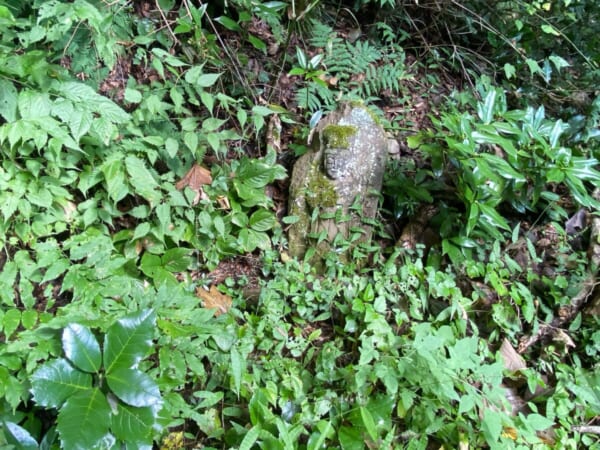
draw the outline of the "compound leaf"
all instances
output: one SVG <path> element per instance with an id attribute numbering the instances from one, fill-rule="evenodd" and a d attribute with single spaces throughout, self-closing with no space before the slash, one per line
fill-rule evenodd
<path id="1" fill-rule="evenodd" d="M 148 407 L 140 408 L 133 407 L 126 405 L 118 404 L 118 413 L 112 416 L 111 430 L 118 439 L 129 442 L 134 441 L 151 443 L 152 428 L 155 422 L 155 417 L 152 408 Z"/>
<path id="2" fill-rule="evenodd" d="M 94 335 L 88 328 L 78 324 L 70 324 L 64 329 L 62 338 L 63 348 L 66 356 L 76 367 L 85 372 L 97 373 L 101 364 L 101 354 L 99 345 Z"/>
<path id="3" fill-rule="evenodd" d="M 152 345 L 152 338 L 155 326 L 155 316 L 152 310 L 144 310 L 140 312 L 126 317 L 115 322 L 108 330 L 105 337 L 104 348 L 104 363 L 106 370 L 109 374 L 114 370 L 118 368 L 130 368 L 136 365 L 145 355 Z"/>
<path id="4" fill-rule="evenodd" d="M 108 385 L 114 394 L 126 404 L 137 407 L 146 407 L 154 405 L 161 401 L 160 392 L 158 386 L 150 376 L 136 369 L 120 367 L 110 372 L 107 376 L 107 381 Z"/>
<path id="5" fill-rule="evenodd" d="M 91 376 L 76 369 L 66 360 L 61 358 L 44 364 L 37 369 L 31 376 L 32 390 L 34 400 L 41 406 L 58 408 L 66 399 L 77 393 L 90 391 L 92 380 Z"/>
<path id="6" fill-rule="evenodd" d="M 96 388 L 80 392 L 69 398 L 59 412 L 57 423 L 57 427 L 62 444 L 62 448 L 66 450 L 73 449 L 111 448 L 113 445 L 105 445 L 114 442 L 114 437 L 109 433 L 110 419 L 110 407 L 106 398 L 100 390 Z"/>

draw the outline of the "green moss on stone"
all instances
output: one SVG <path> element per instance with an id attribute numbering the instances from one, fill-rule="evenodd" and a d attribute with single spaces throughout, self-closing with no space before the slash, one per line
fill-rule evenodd
<path id="1" fill-rule="evenodd" d="M 349 138 L 357 133 L 357 129 L 355 126 L 345 125 L 328 125 L 322 130 L 324 140 L 328 148 L 349 148 Z"/>
<path id="2" fill-rule="evenodd" d="M 314 171 L 311 175 L 307 186 L 306 199 L 307 203 L 311 208 L 324 207 L 332 207 L 336 205 L 338 200 L 338 196 L 334 184 L 325 176 L 318 171 Z"/>

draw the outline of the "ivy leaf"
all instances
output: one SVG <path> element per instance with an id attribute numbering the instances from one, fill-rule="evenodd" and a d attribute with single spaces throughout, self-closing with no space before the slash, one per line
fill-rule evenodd
<path id="1" fill-rule="evenodd" d="M 75 369 L 67 360 L 61 358 L 41 365 L 31 376 L 32 392 L 35 402 L 42 406 L 58 408 L 68 398 L 78 393 L 89 391 L 92 384 L 92 376 Z"/>
<path id="2" fill-rule="evenodd" d="M 151 347 L 155 324 L 155 316 L 152 310 L 147 309 L 119 320 L 112 325 L 108 330 L 105 337 L 104 346 L 104 363 L 106 370 L 109 374 L 114 370 L 121 368 L 130 368 L 135 366 L 146 354 Z"/>
<path id="3" fill-rule="evenodd" d="M 114 437 L 109 433 L 110 419 L 110 407 L 104 395 L 99 389 L 95 388 L 80 392 L 68 399 L 60 410 L 57 421 L 57 427 L 61 440 L 62 448 L 66 450 L 74 449 L 111 448 L 114 442 Z"/>
<path id="4" fill-rule="evenodd" d="M 12 445 L 16 448 L 22 450 L 38 450 L 39 448 L 38 444 L 28 431 L 15 423 L 3 421 L 2 423 L 4 430 L 4 435 L 6 440 L 9 445 Z"/>
<path id="5" fill-rule="evenodd" d="M 129 442 L 133 441 L 151 444 L 152 429 L 155 422 L 155 416 L 151 407 L 139 408 L 133 407 L 126 405 L 118 404 L 117 409 L 117 414 L 112 416 L 112 420 L 111 429 L 115 436 L 122 441 Z"/>
<path id="6" fill-rule="evenodd" d="M 108 385 L 116 396 L 128 405 L 138 407 L 148 407 L 158 404 L 161 400 L 160 392 L 158 386 L 150 376 L 138 370 L 120 367 L 108 373 L 106 378 Z"/>
<path id="7" fill-rule="evenodd" d="M 85 372 L 97 373 L 101 364 L 101 354 L 99 345 L 94 335 L 88 328 L 78 324 L 70 324 L 64 329 L 62 338 L 63 348 L 66 356 L 76 367 Z"/>

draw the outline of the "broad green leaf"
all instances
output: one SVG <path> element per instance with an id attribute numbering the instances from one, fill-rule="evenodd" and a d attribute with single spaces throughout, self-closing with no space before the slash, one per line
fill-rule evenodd
<path id="1" fill-rule="evenodd" d="M 239 450 L 251 450 L 254 444 L 259 437 L 261 429 L 259 425 L 255 425 L 247 432 L 239 446 Z"/>
<path id="2" fill-rule="evenodd" d="M 221 16 L 214 19 L 214 20 L 222 25 L 226 28 L 231 31 L 237 31 L 241 32 L 242 31 L 240 27 L 237 22 L 226 16 Z"/>
<path id="3" fill-rule="evenodd" d="M 71 262 L 65 258 L 60 258 L 47 268 L 44 274 L 44 276 L 41 282 L 44 283 L 55 279 L 61 275 L 71 266 Z"/>
<path id="4" fill-rule="evenodd" d="M 60 410 L 57 420 L 57 429 L 60 436 L 62 448 L 66 450 L 72 450 L 102 448 L 111 448 L 115 439 L 109 434 L 110 420 L 110 407 L 104 395 L 99 388 L 79 392 L 68 399 Z"/>
<path id="5" fill-rule="evenodd" d="M 129 192 L 126 182 L 126 178 L 121 157 L 113 158 L 112 157 L 104 163 L 101 167 L 102 172 L 104 175 L 105 180 L 109 197 L 115 202 L 122 200 Z"/>
<path id="6" fill-rule="evenodd" d="M 42 117 L 46 118 L 50 115 L 52 108 L 52 103 L 48 94 L 28 90 L 24 90 L 19 94 L 18 103 L 18 109 L 22 119 L 34 119 Z"/>
<path id="7" fill-rule="evenodd" d="M 338 437 L 342 450 L 365 450 L 364 442 L 362 434 L 362 430 L 355 427 L 341 426 L 338 432 Z"/>
<path id="8" fill-rule="evenodd" d="M 85 111 L 75 111 L 70 117 L 68 121 L 68 125 L 73 138 L 77 141 L 89 131 L 93 122 L 93 117 L 91 112 Z"/>
<path id="9" fill-rule="evenodd" d="M 167 250 L 161 259 L 162 264 L 165 269 L 171 272 L 180 272 L 184 271 L 189 267 L 192 262 L 191 254 L 192 250 L 185 248 L 175 248 Z"/>
<path id="10" fill-rule="evenodd" d="M 152 408 L 148 407 L 141 408 L 133 407 L 127 405 L 117 404 L 117 414 L 112 416 L 111 430 L 117 438 L 125 442 L 131 441 L 146 442 L 151 445 L 153 428 L 155 421 L 155 417 Z"/>
<path id="11" fill-rule="evenodd" d="M 76 369 L 66 360 L 61 358 L 46 363 L 39 367 L 31 376 L 32 392 L 34 399 L 39 405 L 47 407 L 59 408 L 66 399 L 78 393 L 90 391 L 92 383 L 92 376 Z"/>
<path id="12" fill-rule="evenodd" d="M 147 200 L 152 204 L 156 204 L 161 200 L 161 195 L 158 191 L 158 185 L 152 174 L 148 169 L 143 161 L 135 156 L 131 155 L 125 159 L 126 168 L 130 178 L 130 182 L 136 192 Z"/>
<path id="13" fill-rule="evenodd" d="M 110 374 L 114 370 L 121 368 L 131 368 L 137 365 L 146 354 L 152 345 L 152 339 L 155 328 L 155 313 L 151 310 L 147 309 L 119 320 L 109 328 L 106 334 L 104 344 L 104 364 L 106 372 Z"/>
<path id="14" fill-rule="evenodd" d="M 364 407 L 360 407 L 360 411 L 362 422 L 366 429 L 369 436 L 373 442 L 376 442 L 378 438 L 378 435 L 375 423 L 373 417 L 368 409 Z"/>
<path id="15" fill-rule="evenodd" d="M 3 421 L 2 423 L 4 430 L 4 436 L 8 445 L 13 445 L 16 449 L 23 450 L 38 450 L 39 448 L 37 441 L 35 440 L 27 430 L 12 422 Z"/>
<path id="16" fill-rule="evenodd" d="M 18 93 L 12 82 L 6 79 L 0 78 L 0 115 L 8 122 L 14 122 L 16 119 L 17 107 Z"/>
<path id="17" fill-rule="evenodd" d="M 195 83 L 198 87 L 204 88 L 209 87 L 215 84 L 218 79 L 222 74 L 223 73 L 210 73 L 208 74 L 203 74 L 198 77 Z"/>
<path id="18" fill-rule="evenodd" d="M 271 229 L 276 225 L 277 221 L 276 217 L 272 212 L 265 209 L 259 209 L 250 216 L 249 222 L 249 226 L 253 229 L 257 231 L 267 231 Z"/>
<path id="19" fill-rule="evenodd" d="M 250 43 L 258 50 L 265 52 L 267 48 L 267 46 L 265 42 L 259 38 L 251 34 L 248 34 L 247 38 Z"/>
<path id="20" fill-rule="evenodd" d="M 107 373 L 106 379 L 107 383 L 111 390 L 117 397 L 130 406 L 141 407 L 148 407 L 158 404 L 161 400 L 160 392 L 157 384 L 150 376 L 136 369 L 132 369 L 120 367 Z"/>
<path id="21" fill-rule="evenodd" d="M 478 103 L 477 109 L 478 111 L 478 115 L 485 124 L 489 124 L 493 120 L 494 114 L 494 110 L 496 99 L 497 93 L 496 89 L 491 89 L 487 94 L 485 99 L 483 103 Z"/>
<path id="22" fill-rule="evenodd" d="M 238 349 L 234 345 L 230 351 L 231 373 L 233 378 L 234 384 L 234 392 L 239 395 L 241 387 L 242 376 L 245 371 L 245 363 Z"/>
<path id="23" fill-rule="evenodd" d="M 516 70 L 514 66 L 511 64 L 508 63 L 504 64 L 504 69 L 505 75 L 507 79 L 510 79 L 515 76 Z"/>
<path id="24" fill-rule="evenodd" d="M 131 88 L 126 88 L 124 92 L 124 100 L 130 103 L 140 103 L 142 100 L 142 93 L 138 90 Z"/>
<path id="25" fill-rule="evenodd" d="M 527 423 L 536 431 L 540 431 L 549 429 L 554 426 L 554 422 L 541 415 L 536 413 L 532 413 L 527 416 Z"/>
<path id="26" fill-rule="evenodd" d="M 21 311 L 17 309 L 12 308 L 6 311 L 2 320 L 2 328 L 7 339 L 14 333 L 19 326 L 21 319 Z"/>
<path id="27" fill-rule="evenodd" d="M 554 55 L 550 55 L 552 56 L 549 56 L 549 60 L 555 65 L 556 69 L 560 72 L 560 69 L 565 67 L 569 67 L 570 65 L 565 59 L 559 56 Z"/>
<path id="28" fill-rule="evenodd" d="M 64 329 L 62 339 L 63 349 L 67 358 L 78 368 L 85 372 L 96 373 L 99 371 L 101 363 L 101 354 L 100 347 L 93 333 L 87 327 L 77 324 L 70 324 Z"/>
<path id="29" fill-rule="evenodd" d="M 551 34 L 555 36 L 560 36 L 560 33 L 552 26 L 548 24 L 545 24 L 541 25 L 541 28 L 544 33 Z"/>

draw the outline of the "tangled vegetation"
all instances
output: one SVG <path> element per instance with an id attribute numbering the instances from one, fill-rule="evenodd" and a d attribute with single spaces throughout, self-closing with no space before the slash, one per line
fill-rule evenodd
<path id="1" fill-rule="evenodd" d="M 336 3 L 319 0 L 196 2 L 186 0 L 0 0 L 0 321 L 0 447 L 19 449 L 301 449 L 600 448 L 600 297 L 596 281 L 600 258 L 600 94 L 600 4 L 594 0 L 455 1 L 363 0 Z M 287 212 L 287 177 L 319 120 L 343 101 L 362 101 L 400 145 L 389 161 L 373 240 L 354 245 L 360 234 L 332 242 L 321 273 L 310 267 L 311 249 L 302 262 L 287 254 L 286 227 L 298 219 Z M 342 266 L 335 250 L 353 254 Z"/>

